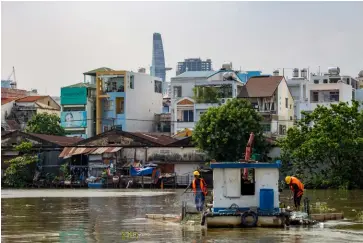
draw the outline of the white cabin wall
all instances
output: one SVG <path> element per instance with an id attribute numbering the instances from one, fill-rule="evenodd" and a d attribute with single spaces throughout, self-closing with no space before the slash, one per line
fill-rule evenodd
<path id="1" fill-rule="evenodd" d="M 240 208 L 255 207 L 259 207 L 260 189 L 264 188 L 267 189 L 274 189 L 274 207 L 277 208 L 279 207 L 279 199 L 278 184 L 279 174 L 278 169 L 274 168 L 267 168 L 255 169 L 255 177 L 256 181 L 255 188 L 255 195 L 247 196 L 241 196 L 240 194 L 241 190 L 240 185 L 235 187 L 235 175 L 237 174 L 236 170 L 241 176 L 240 169 L 219 169 L 213 169 L 213 208 L 226 208 L 230 207 L 233 203 L 238 205 Z M 230 194 L 229 193 L 231 189 L 235 190 L 235 194 L 239 193 L 240 197 L 224 197 Z M 231 192 L 230 196 L 234 196 Z"/>

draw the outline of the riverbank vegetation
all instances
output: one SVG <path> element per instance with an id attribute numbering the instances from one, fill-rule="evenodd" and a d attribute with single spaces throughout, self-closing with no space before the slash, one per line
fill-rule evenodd
<path id="1" fill-rule="evenodd" d="M 5 172 L 5 181 L 4 181 L 7 186 L 19 188 L 25 187 L 32 179 L 33 173 L 35 166 L 36 161 L 37 163 L 37 156 L 32 155 L 31 151 L 32 147 L 32 142 L 23 142 L 19 145 L 15 146 L 15 150 L 19 152 L 19 156 L 15 158 L 5 162 L 9 165 Z"/>
<path id="2" fill-rule="evenodd" d="M 363 188 L 363 147 L 363 111 L 359 111 L 359 102 L 353 101 L 351 106 L 345 103 L 333 104 L 329 107 L 319 106 L 311 113 L 302 112 L 303 118 L 297 122 L 297 125 L 289 129 L 285 138 L 281 139 L 278 143 L 282 151 L 282 160 L 284 165 L 282 171 L 283 173 L 295 175 L 301 179 L 307 188 L 333 188 L 346 189 Z"/>
<path id="3" fill-rule="evenodd" d="M 257 153 L 264 155 L 266 154 L 269 148 L 263 136 L 263 129 L 260 123 L 262 119 L 261 115 L 253 108 L 249 101 L 242 99 L 232 99 L 222 106 L 209 108 L 201 117 L 195 127 L 193 134 L 193 140 L 196 144 L 198 148 L 206 152 L 208 156 L 218 161 L 236 161 L 242 159 L 251 132 L 255 134 L 254 148 Z"/>

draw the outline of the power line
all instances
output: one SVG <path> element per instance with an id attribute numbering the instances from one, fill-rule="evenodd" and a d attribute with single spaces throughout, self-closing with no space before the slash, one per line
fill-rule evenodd
<path id="1" fill-rule="evenodd" d="M 108 121 L 121 120 L 139 121 L 152 122 L 157 122 L 159 121 L 152 120 L 140 119 L 122 118 L 96 118 L 92 119 L 90 118 L 88 119 L 76 120 L 72 120 L 72 122 L 75 121 L 81 121 L 98 120 L 110 120 Z M 294 120 L 277 120 L 265 121 L 261 121 L 261 123 L 279 122 L 295 122 L 300 120 L 302 119 L 296 119 Z M 194 121 L 164 121 L 162 122 L 180 123 L 185 123 L 196 122 Z"/>

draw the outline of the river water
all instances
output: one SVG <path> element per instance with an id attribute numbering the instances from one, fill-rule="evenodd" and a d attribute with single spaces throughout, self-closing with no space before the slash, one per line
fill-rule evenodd
<path id="1" fill-rule="evenodd" d="M 326 202 L 328 207 L 344 212 L 348 220 L 327 222 L 310 228 L 292 227 L 285 229 L 268 229 L 264 228 L 242 229 L 205 229 L 198 226 L 183 226 L 173 223 L 163 223 L 145 219 L 145 213 L 161 213 L 180 214 L 180 196 L 183 190 L 165 191 L 135 190 L 103 190 L 71 189 L 69 190 L 2 190 L 1 209 L 1 226 L 2 242 L 157 242 L 262 242 L 266 243 L 277 242 L 291 242 L 296 243 L 309 242 L 363 242 L 363 225 L 352 221 L 359 210 L 363 212 L 363 191 L 307 190 L 306 195 L 314 202 Z M 288 192 L 284 192 L 281 198 L 288 203 Z"/>

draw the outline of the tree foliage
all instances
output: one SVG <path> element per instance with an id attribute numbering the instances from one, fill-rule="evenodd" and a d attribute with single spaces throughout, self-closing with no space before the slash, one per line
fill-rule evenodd
<path id="1" fill-rule="evenodd" d="M 304 118 L 299 121 L 296 126 L 288 130 L 286 138 L 279 141 L 283 158 L 292 164 L 296 174 L 304 179 L 305 183 L 313 187 L 339 187 L 348 188 L 363 187 L 363 155 L 363 112 L 359 112 L 359 103 L 354 101 L 351 106 L 346 103 L 332 104 L 331 107 L 318 106 L 311 114 L 303 112 Z"/>
<path id="2" fill-rule="evenodd" d="M 60 119 L 57 115 L 53 114 L 42 113 L 38 114 L 37 114 L 27 123 L 26 132 L 42 134 L 55 135 L 64 136 L 65 132 L 64 128 L 60 126 Z"/>
<path id="3" fill-rule="evenodd" d="M 255 136 L 254 148 L 256 148 L 258 152 L 264 154 L 268 149 L 263 136 L 263 131 L 260 122 L 262 121 L 262 117 L 253 109 L 249 101 L 242 99 L 233 99 L 222 106 L 209 108 L 201 117 L 197 124 L 193 133 L 193 139 L 199 149 L 207 152 L 210 157 L 219 161 L 236 161 L 244 157 L 245 149 L 251 132 L 254 132 Z"/>
<path id="4" fill-rule="evenodd" d="M 17 152 L 18 150 L 20 156 L 5 162 L 10 165 L 5 171 L 5 184 L 12 187 L 24 187 L 32 178 L 32 173 L 31 166 L 34 165 L 37 160 L 37 156 L 31 155 L 32 143 L 28 142 L 23 142 L 19 145 L 14 147 Z"/>

